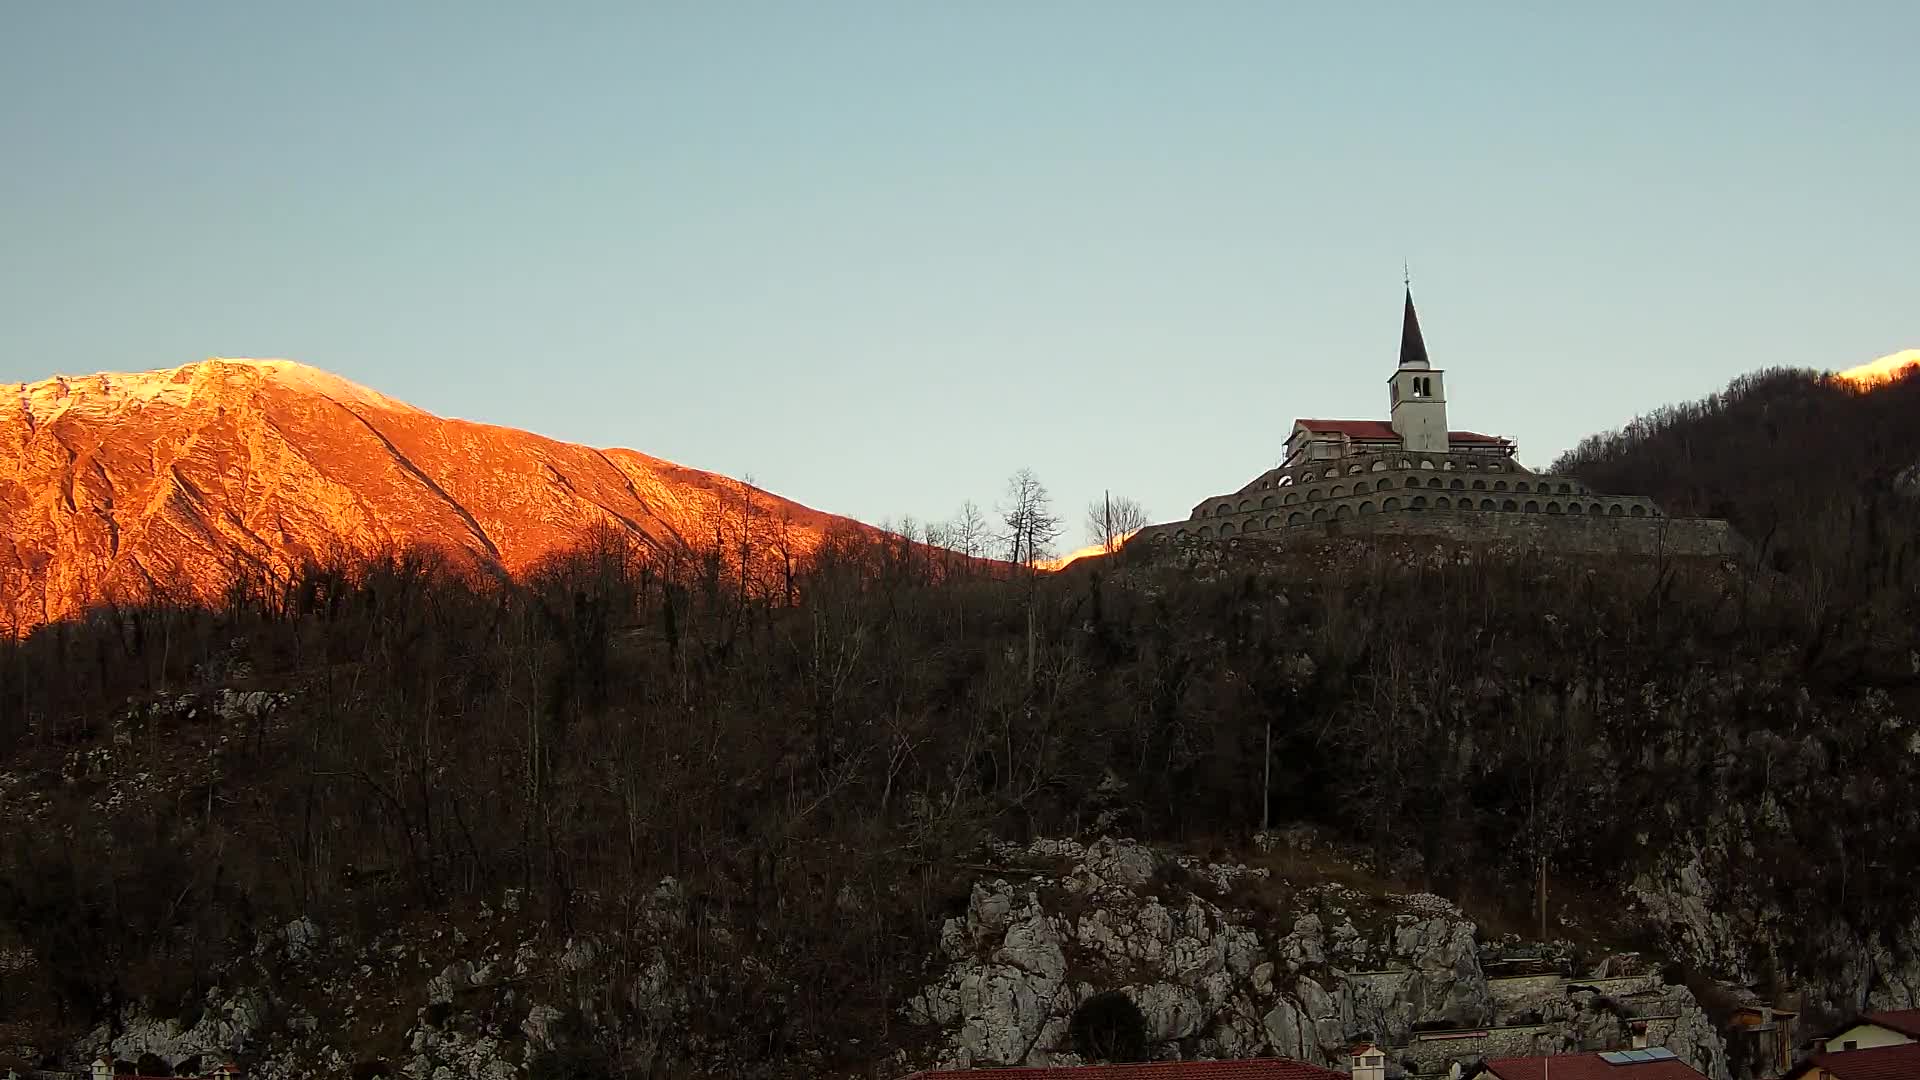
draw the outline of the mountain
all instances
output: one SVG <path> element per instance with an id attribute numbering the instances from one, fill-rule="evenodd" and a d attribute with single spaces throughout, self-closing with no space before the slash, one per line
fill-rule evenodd
<path id="1" fill-rule="evenodd" d="M 283 574 L 303 562 L 424 546 L 440 549 L 457 565 L 487 572 L 522 573 L 606 526 L 655 551 L 690 550 L 754 519 L 798 554 L 811 551 L 833 527 L 865 528 L 725 478 L 625 449 L 598 450 L 503 427 L 440 417 L 320 370 L 287 360 L 216 359 L 158 371 L 59 377 L 18 386 L 0 420 L 0 605 L 0 620 L 18 631 L 104 601 L 165 594 L 204 601 L 218 597 L 237 571 Z"/>

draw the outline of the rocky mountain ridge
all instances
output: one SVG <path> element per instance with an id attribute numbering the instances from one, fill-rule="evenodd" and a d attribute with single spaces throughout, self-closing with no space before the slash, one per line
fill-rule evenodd
<path id="1" fill-rule="evenodd" d="M 519 574 L 586 539 L 592 529 L 610 530 L 648 551 L 685 551 L 755 528 L 766 546 L 803 556 L 831 529 L 863 527 L 718 475 L 623 449 L 596 450 L 494 425 L 442 418 L 320 370 L 289 361 L 217 358 L 154 372 L 58 377 L 14 387 L 0 413 L 0 530 L 10 542 L 0 546 L 0 628 L 17 633 L 107 600 L 129 602 L 155 597 L 212 603 L 241 575 L 284 578 L 304 560 L 345 560 L 425 546 L 473 572 Z"/>

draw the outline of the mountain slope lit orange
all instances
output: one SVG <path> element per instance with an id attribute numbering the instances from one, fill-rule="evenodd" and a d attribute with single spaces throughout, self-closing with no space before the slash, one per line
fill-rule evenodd
<path id="1" fill-rule="evenodd" d="M 1838 373 L 1838 378 L 1864 386 L 1870 386 L 1900 378 L 1910 369 L 1920 365 L 1920 349 L 1905 349 L 1868 363 Z"/>
<path id="2" fill-rule="evenodd" d="M 811 551 L 831 526 L 865 528 L 721 477 L 627 450 L 596 450 L 501 427 L 438 417 L 319 370 L 288 361 L 213 359 L 169 370 L 56 378 L 9 388 L 0 423 L 0 634 L 71 615 L 102 599 L 148 596 L 157 588 L 204 602 L 218 598 L 238 564 L 283 575 L 305 559 L 434 546 L 475 569 L 518 573 L 608 525 L 655 551 L 713 539 L 716 524 L 749 503 L 761 521 L 782 522 L 795 553 Z"/>

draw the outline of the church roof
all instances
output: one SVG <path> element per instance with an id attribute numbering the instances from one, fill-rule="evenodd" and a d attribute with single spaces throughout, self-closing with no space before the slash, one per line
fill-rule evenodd
<path id="1" fill-rule="evenodd" d="M 1400 437 L 1388 421 L 1371 420 L 1298 419 L 1295 425 L 1319 433 L 1341 434 L 1357 440 L 1400 441 Z M 1468 431 L 1449 431 L 1449 443 L 1471 444 L 1475 443 L 1494 445 L 1508 443 L 1504 438 Z"/>
<path id="2" fill-rule="evenodd" d="M 1399 366 L 1404 367 L 1428 368 L 1430 364 L 1409 286 L 1406 290 L 1403 321 L 1403 333 L 1400 351 Z"/>

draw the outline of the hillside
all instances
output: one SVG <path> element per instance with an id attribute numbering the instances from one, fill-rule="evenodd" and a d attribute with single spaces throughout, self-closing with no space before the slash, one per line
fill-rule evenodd
<path id="1" fill-rule="evenodd" d="M 1909 602 L 1920 577 L 1920 427 L 1920 366 L 1907 366 L 1903 375 L 1844 378 L 1797 370 L 1766 371 L 1738 379 L 1723 392 L 1699 401 L 1657 410 L 1619 430 L 1587 438 L 1553 465 L 1553 471 L 1574 475 L 1604 490 L 1650 494 L 1672 514 L 1726 517 L 1759 548 L 1766 565 L 1829 592 L 1836 609 L 1874 599 Z"/>
<path id="2" fill-rule="evenodd" d="M 792 557 L 813 550 L 829 528 L 858 526 L 720 476 L 621 449 L 597 450 L 491 425 L 441 418 L 316 369 L 286 361 L 213 359 L 162 371 L 55 378 L 19 386 L 0 416 L 0 530 L 11 542 L 0 546 L 0 630 L 29 628 L 106 600 L 217 602 L 234 583 L 254 576 L 286 581 L 303 562 L 337 563 L 427 548 L 461 571 L 520 575 L 603 529 L 620 533 L 654 554 L 738 544 L 743 527 L 763 532 Z"/>
<path id="3" fill-rule="evenodd" d="M 1817 540 L 1807 484 L 1833 503 L 1901 511 L 1868 458 L 1809 453 L 1790 482 L 1764 482 L 1718 439 L 1774 437 L 1719 416 L 1820 416 L 1783 429 L 1817 447 L 1857 437 L 1888 398 L 1844 396 L 1818 378 L 1781 375 L 1589 444 L 1581 469 L 1648 487 L 1657 438 L 1694 449 L 1688 489 L 1746 522 L 1780 521 L 1778 563 L 1553 557 L 1498 545 L 1352 541 L 1085 560 L 1056 575 L 990 575 L 872 535 L 835 533 L 796 567 L 794 590 L 744 589 L 698 562 L 648 560 L 618 533 L 511 583 L 382 560 L 237 591 L 218 608 L 131 607 L 0 645 L 0 1051 L 30 1062 L 92 1054 L 238 1055 L 261 1076 L 406 1075 L 894 1077 L 930 1061 L 1060 1061 L 1090 1045 L 1074 1029 L 1110 1006 L 1128 1045 L 1157 1055 L 1271 1052 L 1328 1061 L 1363 1031 L 1437 1077 L 1472 1046 L 1457 1034 L 1499 1024 L 1545 1046 L 1623 1038 L 1637 1008 L 1715 1080 L 1756 1075 L 1727 1019 L 1732 1003 L 1796 1000 L 1810 1031 L 1863 1008 L 1920 1007 L 1920 682 L 1909 530 L 1861 527 L 1856 575 Z M 1589 989 L 1536 994 L 1491 976 L 1521 963 L 1553 966 Z"/>

